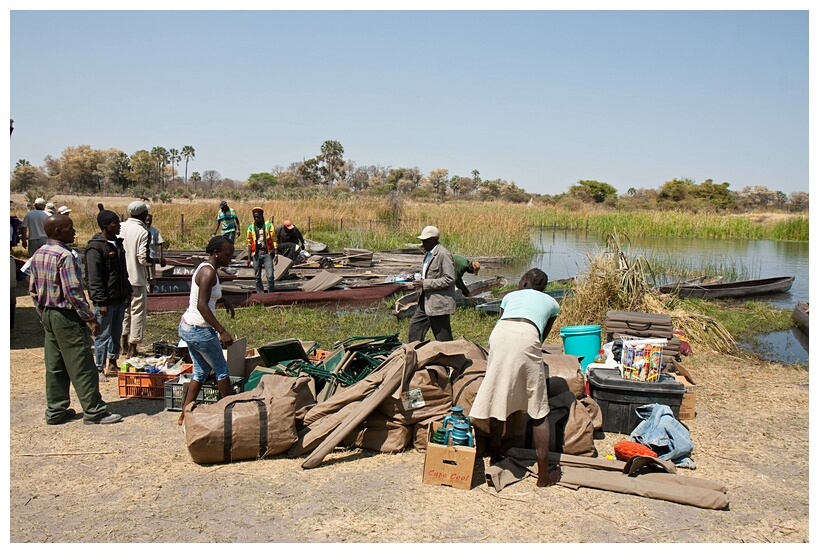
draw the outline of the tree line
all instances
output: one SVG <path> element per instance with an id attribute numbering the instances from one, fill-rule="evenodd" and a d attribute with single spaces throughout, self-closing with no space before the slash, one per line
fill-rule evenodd
<path id="1" fill-rule="evenodd" d="M 621 209 L 682 209 L 694 211 L 734 212 L 760 210 L 807 211 L 810 197 L 807 192 L 794 192 L 789 195 L 760 186 L 746 186 L 738 191 L 729 190 L 729 182 L 716 183 L 709 179 L 699 183 L 687 178 L 668 180 L 656 189 L 630 188 L 622 197 L 611 184 L 594 180 L 579 180 L 563 193 L 553 195 L 529 193 L 514 182 L 501 179 L 483 179 L 476 168 L 468 175 L 450 175 L 448 168 L 437 168 L 423 175 L 417 166 L 395 168 L 379 165 L 357 165 L 355 161 L 344 159 L 344 148 L 338 140 L 326 140 L 315 157 L 286 166 L 276 165 L 269 171 L 250 174 L 243 182 L 223 177 L 215 169 L 188 172 L 190 163 L 196 158 L 194 146 L 186 145 L 179 149 L 157 146 L 149 150 L 141 149 L 129 155 L 115 148 L 100 150 L 83 145 L 66 148 L 58 158 L 47 156 L 42 166 L 35 166 L 23 159 L 18 161 L 11 175 L 11 190 L 15 192 L 36 191 L 45 196 L 51 193 L 90 194 L 123 193 L 169 201 L 174 197 L 210 196 L 217 195 L 235 198 L 266 196 L 295 192 L 320 193 L 324 192 L 379 195 L 398 194 L 412 199 L 442 201 L 464 199 L 559 205 L 569 209 L 576 209 L 588 204 Z"/>

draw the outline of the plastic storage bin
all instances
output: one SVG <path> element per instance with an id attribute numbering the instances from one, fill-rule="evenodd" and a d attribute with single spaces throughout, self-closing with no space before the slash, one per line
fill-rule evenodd
<path id="1" fill-rule="evenodd" d="M 642 420 L 637 415 L 635 409 L 642 405 L 655 403 L 668 405 L 675 417 L 679 417 L 679 413 L 686 387 L 672 378 L 663 377 L 659 382 L 648 382 L 624 379 L 618 369 L 602 369 L 590 368 L 587 376 L 591 397 L 599 404 L 603 418 L 603 431 L 630 434 Z"/>
<path id="2" fill-rule="evenodd" d="M 184 383 L 180 383 L 180 378 L 177 377 L 164 383 L 164 389 L 165 409 L 169 411 L 181 411 L 184 400 L 183 394 L 186 390 Z M 221 397 L 215 380 L 208 379 L 203 383 L 200 391 L 195 400 L 198 403 L 210 404 L 218 402 Z M 244 391 L 245 379 L 241 377 L 230 376 L 230 380 L 235 392 L 240 393 Z"/>

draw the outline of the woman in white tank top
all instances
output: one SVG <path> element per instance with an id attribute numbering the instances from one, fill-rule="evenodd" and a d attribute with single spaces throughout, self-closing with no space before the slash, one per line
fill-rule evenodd
<path id="1" fill-rule="evenodd" d="M 192 276 L 189 306 L 182 316 L 179 326 L 179 335 L 186 343 L 194 365 L 194 373 L 182 406 L 182 413 L 178 420 L 178 424 L 183 424 L 186 406 L 195 400 L 206 378 L 214 371 L 221 398 L 233 394 L 227 364 L 222 352 L 222 347 L 233 344 L 233 338 L 215 316 L 215 304 L 221 300 L 232 319 L 236 316 L 233 306 L 223 297 L 217 272 L 218 268 L 229 266 L 234 254 L 234 245 L 222 236 L 211 238 L 206 249 L 208 257 L 196 270 Z"/>

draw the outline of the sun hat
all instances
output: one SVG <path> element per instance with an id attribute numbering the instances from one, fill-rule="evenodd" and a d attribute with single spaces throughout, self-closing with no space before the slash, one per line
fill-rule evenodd
<path id="1" fill-rule="evenodd" d="M 141 201 L 137 200 L 137 201 L 132 202 L 128 205 L 127 210 L 129 216 L 134 216 L 139 215 L 148 211 L 149 209 L 149 205 Z"/>
<path id="2" fill-rule="evenodd" d="M 47 202 L 45 208 L 48 210 L 56 212 L 57 209 L 55 204 L 52 202 Z"/>
<path id="3" fill-rule="evenodd" d="M 431 238 L 440 238 L 440 233 L 437 227 L 433 226 L 426 226 L 422 231 L 422 233 L 416 238 L 424 240 Z"/>
<path id="4" fill-rule="evenodd" d="M 289 230 L 293 229 L 294 226 L 290 220 L 284 220 L 282 223 L 285 228 Z"/>
<path id="5" fill-rule="evenodd" d="M 64 215 L 72 211 L 70 208 L 64 205 L 62 206 L 60 206 L 57 210 L 57 212 Z"/>

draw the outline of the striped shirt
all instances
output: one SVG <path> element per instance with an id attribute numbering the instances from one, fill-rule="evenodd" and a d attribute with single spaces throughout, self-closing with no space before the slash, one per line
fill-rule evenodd
<path id="1" fill-rule="evenodd" d="M 81 279 L 81 270 L 78 262 L 71 250 L 65 244 L 49 238 L 45 244 L 35 252 L 31 259 L 29 292 L 39 312 L 45 307 L 76 310 L 82 319 L 87 322 L 94 321 L 95 317 L 86 298 Z"/>

